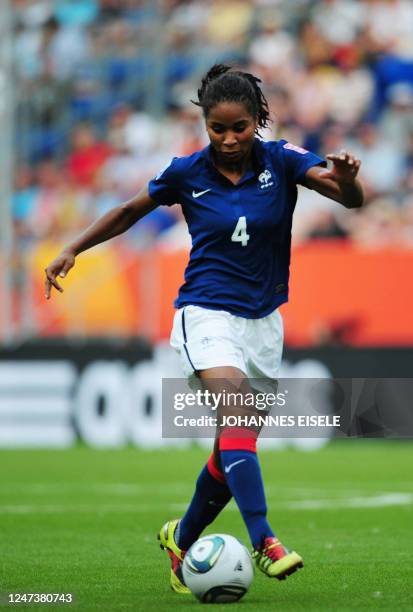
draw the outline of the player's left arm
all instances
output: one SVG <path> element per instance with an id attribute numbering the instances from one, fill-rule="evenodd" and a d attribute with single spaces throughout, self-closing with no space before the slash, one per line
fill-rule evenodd
<path id="1" fill-rule="evenodd" d="M 305 173 L 305 185 L 311 189 L 342 204 L 347 208 L 357 208 L 362 206 L 364 198 L 362 186 L 356 178 L 361 164 L 360 160 L 355 158 L 352 154 L 346 151 L 341 151 L 340 154 L 329 154 L 325 157 L 333 163 L 331 170 L 324 169 L 319 166 L 313 166 Z"/>

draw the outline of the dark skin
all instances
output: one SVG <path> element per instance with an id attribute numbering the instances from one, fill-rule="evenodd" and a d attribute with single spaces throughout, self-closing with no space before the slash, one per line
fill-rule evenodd
<path id="1" fill-rule="evenodd" d="M 211 108 L 206 118 L 206 127 L 212 148 L 213 162 L 217 169 L 221 173 L 236 185 L 251 165 L 251 154 L 258 123 L 257 118 L 252 116 L 244 104 L 232 102 L 222 102 Z M 52 287 L 63 293 L 63 289 L 56 277 L 64 278 L 75 263 L 76 256 L 86 250 L 124 232 L 140 219 L 158 206 L 149 196 L 147 187 L 136 196 L 108 212 L 89 227 L 54 259 L 45 270 L 45 291 L 46 299 L 50 298 Z M 307 171 L 305 177 L 306 186 L 340 203 L 347 208 L 357 208 L 363 204 L 363 193 L 360 183 L 356 178 L 361 162 L 346 150 L 325 156 L 333 163 L 330 171 L 315 165 Z M 237 368 L 227 366 L 207 369 L 198 372 L 204 386 L 212 391 L 217 391 L 217 379 L 229 381 L 236 387 L 246 388 L 248 384 L 246 374 Z M 220 467 L 218 438 L 214 447 L 215 464 Z"/>
<path id="2" fill-rule="evenodd" d="M 257 120 L 249 114 L 244 105 L 225 102 L 217 105 L 211 109 L 206 119 L 206 127 L 212 148 L 212 153 L 214 164 L 218 170 L 232 182 L 236 185 L 251 165 L 251 153 L 257 127 Z"/>

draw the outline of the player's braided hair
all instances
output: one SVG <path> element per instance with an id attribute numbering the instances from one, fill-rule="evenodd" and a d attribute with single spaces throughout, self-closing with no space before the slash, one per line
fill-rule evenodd
<path id="1" fill-rule="evenodd" d="M 204 116 L 207 117 L 210 110 L 217 104 L 224 102 L 234 102 L 243 103 L 251 115 L 257 118 L 258 128 L 264 128 L 268 125 L 269 117 L 268 103 L 259 85 L 261 80 L 249 73 L 236 70 L 232 70 L 230 66 L 219 64 L 215 64 L 207 73 L 202 80 L 200 88 L 198 90 L 198 100 L 192 102 L 203 109 Z"/>

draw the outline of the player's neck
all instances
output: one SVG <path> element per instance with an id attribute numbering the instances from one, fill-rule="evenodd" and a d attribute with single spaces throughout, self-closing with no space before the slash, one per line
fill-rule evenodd
<path id="1" fill-rule="evenodd" d="M 235 184 L 239 182 L 239 181 L 243 176 L 252 166 L 252 162 L 251 155 L 249 155 L 236 162 L 224 162 L 214 157 L 213 158 L 214 165 L 219 172 Z"/>

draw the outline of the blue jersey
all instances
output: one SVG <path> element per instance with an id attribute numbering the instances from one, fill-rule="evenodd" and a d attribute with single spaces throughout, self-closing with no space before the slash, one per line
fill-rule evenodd
<path id="1" fill-rule="evenodd" d="M 314 154 L 282 140 L 274 142 L 264 142 L 255 138 L 253 149 L 253 168 L 235 185 L 218 171 L 212 163 L 210 146 L 187 157 L 175 158 L 149 185 L 149 195 L 157 204 L 172 205 L 180 202 L 192 240 L 192 246 L 183 284 L 174 305 L 178 308 L 192 304 L 223 311 L 246 318 L 258 318 L 266 316 L 288 299 L 288 289 L 292 217 L 297 197 L 297 184 L 303 182 L 307 170 L 314 165 L 325 165 L 325 161 Z"/>

